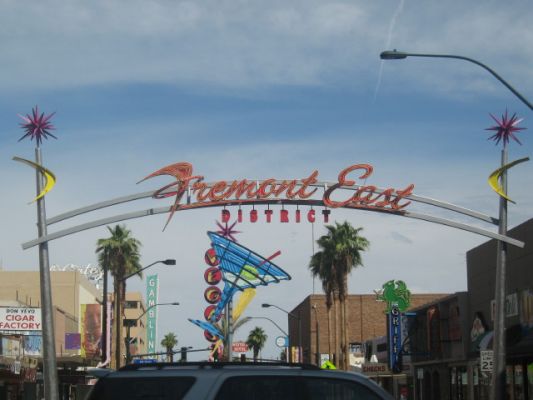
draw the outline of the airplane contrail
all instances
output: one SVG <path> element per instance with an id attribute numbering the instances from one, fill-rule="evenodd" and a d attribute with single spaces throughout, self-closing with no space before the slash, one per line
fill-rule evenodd
<path id="1" fill-rule="evenodd" d="M 392 39 L 392 35 L 396 22 L 396 21 L 402 10 L 404 5 L 404 0 L 400 0 L 399 4 L 390 21 L 385 49 L 389 49 Z M 383 64 L 384 60 L 381 61 L 378 73 L 378 78 L 374 93 L 373 101 L 375 102 L 381 84 L 383 69 Z"/>

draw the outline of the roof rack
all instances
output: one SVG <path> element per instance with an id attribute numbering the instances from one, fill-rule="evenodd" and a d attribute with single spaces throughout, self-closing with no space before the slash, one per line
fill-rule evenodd
<path id="1" fill-rule="evenodd" d="M 297 363 L 277 362 L 218 362 L 198 361 L 200 362 L 174 362 L 170 363 L 166 362 L 162 362 L 142 364 L 131 364 L 121 367 L 118 371 L 132 371 L 140 369 L 157 369 L 159 370 L 167 368 L 184 367 L 197 367 L 200 369 L 207 368 L 218 369 L 228 367 L 240 366 L 253 368 L 256 367 L 282 367 L 299 368 L 303 370 L 320 370 L 320 368 L 312 364 Z"/>

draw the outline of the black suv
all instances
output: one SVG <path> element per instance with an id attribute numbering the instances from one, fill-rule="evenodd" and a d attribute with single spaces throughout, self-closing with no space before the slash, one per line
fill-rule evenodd
<path id="1" fill-rule="evenodd" d="M 165 363 L 129 365 L 117 371 L 101 370 L 91 372 L 99 379 L 89 394 L 88 400 L 203 400 L 364 400 L 393 400 L 391 396 L 374 382 L 361 374 L 320 369 L 313 365 L 276 363 L 222 363 L 193 362 L 189 363 Z"/>

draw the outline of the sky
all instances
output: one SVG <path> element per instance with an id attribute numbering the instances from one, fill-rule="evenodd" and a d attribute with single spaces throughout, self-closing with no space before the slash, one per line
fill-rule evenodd
<path id="1" fill-rule="evenodd" d="M 461 60 L 411 57 L 404 60 L 380 61 L 380 51 L 394 49 L 416 53 L 453 54 L 474 58 L 489 66 L 531 101 L 533 89 L 532 8 L 530 2 L 401 0 L 351 1 L 305 0 L 280 1 L 208 0 L 203 1 L 133 0 L 126 3 L 113 0 L 27 2 L 0 0 L 0 187 L 0 266 L 5 270 L 39 270 L 37 249 L 22 250 L 21 244 L 36 237 L 36 219 L 34 170 L 12 160 L 13 155 L 33 160 L 35 143 L 23 139 L 18 114 L 27 115 L 36 104 L 47 114 L 53 112 L 54 136 L 42 144 L 44 165 L 57 175 L 57 186 L 45 197 L 48 217 L 111 198 L 159 188 L 170 182 L 164 176 L 135 184 L 160 167 L 187 160 L 206 181 L 242 179 L 297 179 L 318 170 L 320 180 L 335 181 L 342 168 L 363 162 L 375 167 L 366 184 L 399 188 L 415 184 L 414 194 L 434 198 L 498 217 L 498 198 L 486 182 L 489 174 L 499 166 L 501 147 L 488 139 L 493 122 L 489 114 L 499 117 L 507 110 L 525 119 L 520 125 L 528 129 L 517 134 L 523 144 L 510 143 L 509 160 L 533 156 L 529 108 L 480 66 Z M 403 279 L 413 293 L 449 293 L 466 290 L 466 251 L 488 240 L 482 236 L 416 220 L 362 211 L 332 210 L 331 221 L 350 221 L 371 243 L 361 266 L 349 278 L 351 294 L 372 293 L 390 279 Z M 215 208 L 177 213 L 164 232 L 166 214 L 126 221 L 127 228 L 142 242 L 142 266 L 165 258 L 176 258 L 176 267 L 157 265 L 148 270 L 160 276 L 160 302 L 180 301 L 180 307 L 159 307 L 158 336 L 174 331 L 181 346 L 206 347 L 201 330 L 186 319 L 201 319 L 205 308 L 204 253 L 210 245 L 206 232 L 215 229 L 221 210 Z M 238 242 L 265 256 L 281 251 L 275 262 L 292 276 L 292 280 L 260 289 L 244 315 L 269 317 L 286 330 L 288 316 L 276 309 L 260 308 L 267 301 L 289 311 L 310 294 L 321 293 L 321 284 L 310 276 L 307 265 L 325 224 L 264 222 L 239 224 Z M 51 265 L 97 264 L 96 241 L 109 235 L 104 226 L 53 241 L 49 243 Z M 509 227 L 517 225 L 533 216 L 532 162 L 514 167 L 509 174 L 509 195 L 517 204 L 509 204 Z M 124 212 L 170 205 L 172 200 L 149 199 L 108 209 L 48 227 L 49 232 Z M 235 339 L 245 339 L 250 330 L 260 325 L 269 336 L 262 357 L 278 358 L 280 350 L 274 343 L 281 332 L 266 320 L 255 320 L 236 332 Z M 467 219 L 415 204 L 408 209 L 463 221 Z M 145 291 L 145 281 L 134 277 L 128 281 L 128 289 Z M 468 220 L 477 226 L 496 232 L 496 227 Z"/>

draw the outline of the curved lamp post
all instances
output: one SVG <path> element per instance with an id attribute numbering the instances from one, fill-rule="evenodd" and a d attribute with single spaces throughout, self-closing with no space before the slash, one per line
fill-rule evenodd
<path id="1" fill-rule="evenodd" d="M 284 334 L 287 339 L 288 343 L 287 344 L 290 351 L 290 342 L 288 333 L 281 328 L 276 322 L 271 319 L 267 317 L 259 317 L 251 316 L 248 318 L 255 319 L 264 319 L 269 321 L 273 324 Z M 289 362 L 291 362 L 291 358 L 293 357 L 290 357 L 291 353 L 289 350 Z"/>
<path id="2" fill-rule="evenodd" d="M 115 346 L 116 344 L 115 355 L 115 366 L 118 370 L 121 364 L 121 320 L 122 322 L 121 314 L 122 316 L 121 303 L 116 292 L 115 295 L 115 327 L 117 332 Z M 134 273 L 128 275 L 121 279 L 120 281 L 124 282 L 131 277 L 138 274 L 143 271 L 151 267 L 156 264 L 161 263 L 167 265 L 176 265 L 176 259 L 165 259 L 156 261 L 142 268 L 138 271 Z M 107 322 L 102 326 L 103 332 L 107 332 Z M 108 309 L 107 308 L 107 300 L 105 295 L 104 298 L 105 303 L 104 310 Z M 102 340 L 107 340 L 107 333 L 103 335 Z M 107 273 L 105 271 L 104 276 L 104 280 L 108 278 L 106 278 Z M 107 315 L 105 315 L 104 321 L 107 321 Z M 104 287 L 108 286 L 104 282 Z M 106 310 L 105 314 L 108 312 Z"/>
<path id="3" fill-rule="evenodd" d="M 318 318 L 317 305 L 313 303 L 312 308 L 313 309 L 315 314 L 316 334 L 316 363 L 320 368 L 320 360 L 321 362 L 320 355 L 320 334 Z"/>
<path id="4" fill-rule="evenodd" d="M 273 324 L 288 338 L 288 333 L 281 328 L 275 321 L 267 317 L 254 316 L 250 316 L 249 318 L 254 319 L 264 319 L 269 321 Z"/>
<path id="5" fill-rule="evenodd" d="M 147 308 L 146 309 L 141 315 L 134 320 L 129 322 L 127 325 L 126 346 L 126 364 L 129 364 L 131 362 L 130 345 L 131 340 L 130 329 L 132 326 L 136 326 L 138 321 L 150 310 L 158 306 L 169 305 L 175 305 L 177 306 L 181 304 L 178 302 L 171 302 L 169 303 L 158 303 L 151 306 Z"/>
<path id="6" fill-rule="evenodd" d="M 176 260 L 174 259 L 168 259 L 164 260 L 159 260 L 152 263 L 140 269 L 140 270 L 128 275 L 120 280 L 124 281 L 135 275 L 139 275 L 141 272 L 154 265 L 160 263 L 167 265 L 176 265 Z"/>
<path id="7" fill-rule="evenodd" d="M 513 93 L 517 97 L 531 110 L 533 107 L 531 103 L 513 87 L 500 76 L 496 72 L 486 65 L 478 61 L 471 58 L 466 57 L 457 55 L 437 54 L 429 54 L 411 53 L 394 50 L 389 50 L 381 52 L 380 57 L 383 60 L 393 60 L 404 59 L 408 57 L 415 57 L 438 58 L 450 58 L 464 60 L 475 64 L 485 69 L 490 73 Z"/>
<path id="8" fill-rule="evenodd" d="M 495 302 L 494 333 L 493 350 L 494 356 L 493 373 L 490 397 L 493 400 L 506 397 L 506 353 L 505 322 L 505 300 L 507 245 L 501 241 L 497 241 L 497 252 L 495 286 Z M 530 102 L 493 70 L 479 61 L 464 56 L 452 55 L 407 53 L 394 50 L 392 51 L 385 51 L 380 54 L 380 58 L 384 60 L 404 59 L 408 57 L 453 58 L 471 62 L 483 68 L 489 72 L 514 94 L 531 110 L 533 108 Z M 499 208 L 499 212 L 498 233 L 504 235 L 507 233 L 507 199 L 500 197 Z M 505 171 L 501 176 L 500 182 L 504 193 L 507 193 L 507 172 Z M 507 150 L 504 139 L 504 145 L 501 157 L 501 163 L 503 167 L 507 162 Z"/>
<path id="9" fill-rule="evenodd" d="M 298 350 L 299 360 L 298 362 L 302 363 L 302 338 L 301 319 L 299 314 L 297 315 L 282 308 L 278 306 L 271 304 L 267 303 L 263 303 L 262 306 L 264 308 L 274 307 L 285 313 L 289 316 L 297 319 L 298 325 Z M 288 335 L 289 341 L 289 362 L 292 362 L 292 351 L 291 347 L 290 335 Z"/>

